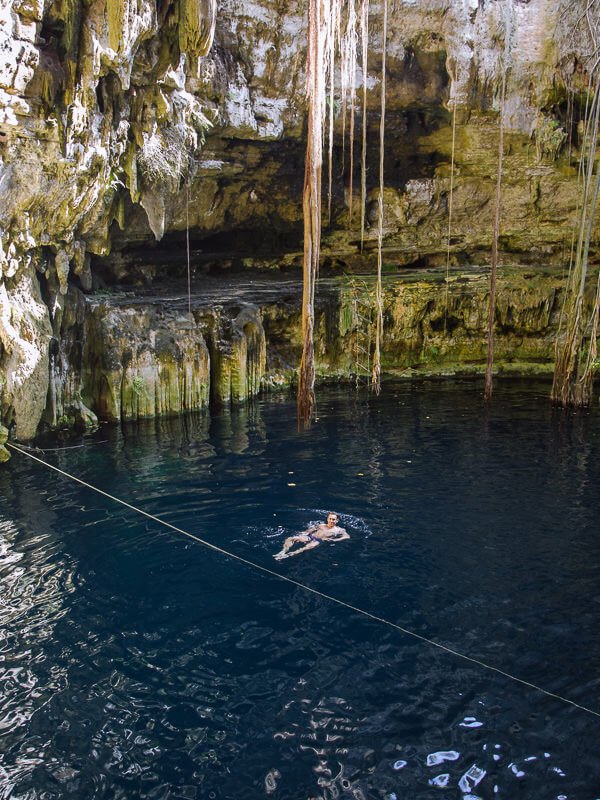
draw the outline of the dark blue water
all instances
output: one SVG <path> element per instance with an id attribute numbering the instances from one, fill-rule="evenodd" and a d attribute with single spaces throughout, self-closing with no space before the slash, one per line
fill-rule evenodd
<path id="1" fill-rule="evenodd" d="M 0 472 L 0 798 L 159 798 L 261 798 L 292 799 L 323 798 L 595 800 L 600 796 L 600 719 L 214 552 L 66 480 L 18 454 Z M 296 434 L 294 401 L 276 398 L 230 413 L 119 428 L 108 426 L 80 441 L 46 443 L 46 460 L 224 548 L 600 712 L 600 495 L 600 413 L 567 417 L 551 411 L 545 385 L 501 383 L 490 411 L 484 410 L 478 383 L 387 387 L 378 400 L 334 390 L 320 392 L 319 421 L 308 433 Z M 272 557 L 286 536 L 323 517 L 328 508 L 337 511 L 352 538 L 278 563 Z"/>

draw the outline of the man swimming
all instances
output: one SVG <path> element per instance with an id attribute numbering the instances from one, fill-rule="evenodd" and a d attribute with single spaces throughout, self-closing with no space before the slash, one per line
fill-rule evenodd
<path id="1" fill-rule="evenodd" d="M 346 530 L 338 526 L 338 515 L 331 511 L 327 516 L 327 521 L 311 527 L 302 533 L 294 536 L 288 537 L 284 542 L 282 550 L 278 553 L 274 555 L 275 560 L 279 560 L 297 555 L 307 550 L 314 548 L 324 541 L 340 541 L 351 538 Z M 297 549 L 292 552 L 289 552 L 295 544 L 303 544 L 304 546 Z"/>

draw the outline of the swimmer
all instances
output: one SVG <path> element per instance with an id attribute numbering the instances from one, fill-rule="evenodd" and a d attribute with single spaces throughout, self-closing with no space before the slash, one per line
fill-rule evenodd
<path id="1" fill-rule="evenodd" d="M 340 541 L 351 538 L 346 530 L 338 526 L 338 515 L 331 511 L 327 516 L 327 521 L 311 527 L 302 533 L 286 539 L 280 552 L 274 555 L 275 560 L 279 560 L 297 555 L 307 550 L 314 548 L 324 541 Z M 295 544 L 303 544 L 304 546 L 297 549 L 292 552 L 289 552 Z"/>

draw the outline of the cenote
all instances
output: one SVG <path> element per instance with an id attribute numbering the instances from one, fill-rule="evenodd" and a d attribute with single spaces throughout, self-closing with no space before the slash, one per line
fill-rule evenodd
<path id="1" fill-rule="evenodd" d="M 598 796 L 600 720 L 595 716 L 195 543 L 15 453 L 0 475 L 0 566 L 3 586 L 0 798 L 419 798 L 507 798 L 593 800 Z M 106 425 L 80 440 L 43 442 L 45 460 L 222 548 L 598 712 L 600 565 L 599 518 L 600 420 L 597 413 L 566 414 L 551 408 L 546 383 L 500 381 L 491 407 L 484 406 L 480 381 L 386 384 L 379 398 L 345 389 L 321 389 L 315 426 L 298 435 L 294 400 L 271 396 L 238 409 L 121 426 Z M 323 517 L 334 508 L 352 538 L 279 563 L 272 558 L 286 536 Z"/>

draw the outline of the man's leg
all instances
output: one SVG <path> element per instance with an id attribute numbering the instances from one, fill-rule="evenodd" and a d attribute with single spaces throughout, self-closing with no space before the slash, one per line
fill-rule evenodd
<path id="1" fill-rule="evenodd" d="M 292 546 L 296 543 L 309 541 L 309 536 L 303 534 L 292 536 L 287 538 L 284 542 L 282 549 L 279 553 L 275 554 L 274 558 L 278 560 L 288 556 L 288 552 Z"/>

